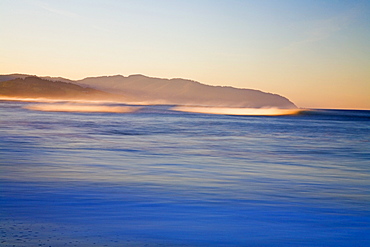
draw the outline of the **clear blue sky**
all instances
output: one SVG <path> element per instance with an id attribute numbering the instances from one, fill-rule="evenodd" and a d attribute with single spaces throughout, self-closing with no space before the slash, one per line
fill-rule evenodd
<path id="1" fill-rule="evenodd" d="M 242 1 L 238 0 L 151 0 L 0 0 L 0 74 L 21 73 L 40 75 L 60 76 L 72 79 L 78 79 L 89 76 L 143 74 L 149 76 L 165 78 L 186 78 L 212 85 L 227 85 L 237 87 L 258 89 L 283 95 L 302 107 L 337 108 L 370 108 L 370 0 L 336 0 L 321 1 L 291 0 Z"/>

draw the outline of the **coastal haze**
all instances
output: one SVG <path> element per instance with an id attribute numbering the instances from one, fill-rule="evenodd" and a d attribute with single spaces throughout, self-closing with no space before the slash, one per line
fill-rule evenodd
<path id="1" fill-rule="evenodd" d="M 178 78 L 169 80 L 165 79 L 151 78 L 141 75 L 133 75 L 128 77 L 118 76 L 107 77 L 89 78 L 83 79 L 77 83 L 102 89 L 112 92 L 120 92 L 128 94 L 138 99 L 151 102 L 164 102 L 172 104 L 211 106 L 233 107 L 256 108 L 266 107 L 287 108 L 297 108 L 294 104 L 287 99 L 279 95 L 248 89 L 239 89 L 230 87 L 212 86 L 202 84 L 198 82 Z"/>
<path id="2" fill-rule="evenodd" d="M 296 108 L 296 106 L 286 98 L 276 94 L 266 93 L 256 90 L 209 86 L 193 81 L 181 79 L 167 79 L 151 78 L 141 75 L 136 75 L 125 77 L 119 75 L 115 76 L 111 76 L 88 78 L 77 81 L 73 81 L 66 79 L 45 77 L 44 79 L 36 77 L 30 77 L 26 75 L 0 75 L 0 96 L 17 97 L 63 99 L 77 99 L 105 100 L 131 103 L 166 104 L 218 107 L 261 108 Z"/>

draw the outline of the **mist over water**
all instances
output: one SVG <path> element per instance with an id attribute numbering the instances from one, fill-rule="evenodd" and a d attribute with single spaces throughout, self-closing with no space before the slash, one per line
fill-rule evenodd
<path id="1" fill-rule="evenodd" d="M 207 114 L 229 115 L 262 116 L 277 116 L 290 115 L 294 115 L 298 114 L 304 110 L 298 109 L 289 109 L 267 108 L 237 108 L 229 107 L 231 108 L 225 107 L 198 107 L 182 106 L 178 106 L 171 109 L 184 112 L 202 113 Z"/>
<path id="2" fill-rule="evenodd" d="M 120 106 L 112 106 L 102 105 L 92 104 L 94 105 L 88 104 L 78 104 L 64 103 L 52 104 L 48 103 L 50 104 L 34 104 L 28 105 L 24 107 L 26 109 L 39 111 L 62 112 L 96 112 L 119 113 L 123 113 L 134 112 L 140 109 L 138 107 Z"/>
<path id="3" fill-rule="evenodd" d="M 79 100 L 66 100 L 54 99 L 34 98 L 0 97 L 0 100 L 11 101 L 17 101 L 35 103 L 33 104 L 25 104 L 23 108 L 36 111 L 77 112 L 97 112 L 120 113 L 134 112 L 140 110 L 141 106 L 153 106 L 158 105 L 166 106 L 166 104 L 162 102 L 160 103 L 155 101 L 141 102 L 128 102 L 106 101 L 99 100 L 95 101 Z M 274 116 L 295 115 L 308 110 L 294 108 L 290 109 L 268 108 L 250 108 L 242 107 L 236 108 L 231 105 L 222 107 L 212 106 L 200 106 L 167 104 L 169 110 L 174 111 L 208 114 L 227 115 Z"/>
<path id="4" fill-rule="evenodd" d="M 282 116 L 235 116 L 182 112 L 165 105 L 141 106 L 125 113 L 95 112 L 42 111 L 43 103 L 14 102 L 4 101 L 0 104 L 0 219 L 2 246 L 37 246 L 42 243 L 48 246 L 217 246 L 366 246 L 370 244 L 370 123 L 370 112 L 330 110 L 304 111 L 298 114 Z M 134 107 L 114 104 L 96 104 L 102 107 Z M 65 107 L 66 103 L 52 103 L 56 107 Z M 92 106 L 85 103 L 79 106 Z"/>

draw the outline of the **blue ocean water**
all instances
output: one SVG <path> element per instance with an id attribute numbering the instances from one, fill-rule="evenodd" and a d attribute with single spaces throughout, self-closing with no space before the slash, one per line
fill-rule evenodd
<path id="1" fill-rule="evenodd" d="M 29 102 L 0 101 L 0 246 L 370 246 L 370 111 L 332 110 L 312 110 L 289 116 L 231 116 L 176 112 L 169 106 L 144 106 L 138 112 L 126 113 L 43 112 L 25 109 Z"/>

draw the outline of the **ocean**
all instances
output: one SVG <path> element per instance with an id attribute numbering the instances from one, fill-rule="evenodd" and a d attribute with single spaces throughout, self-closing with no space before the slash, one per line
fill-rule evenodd
<path id="1" fill-rule="evenodd" d="M 176 111 L 173 105 L 128 106 L 137 109 L 117 112 L 106 110 L 117 105 L 105 105 L 103 110 L 97 112 L 40 110 L 45 103 L 13 101 L 0 101 L 0 246 L 295 246 L 370 246 L 370 111 L 350 110 L 306 110 L 290 115 L 277 116 L 251 115 L 222 115 Z"/>

